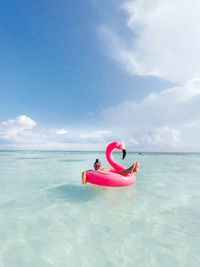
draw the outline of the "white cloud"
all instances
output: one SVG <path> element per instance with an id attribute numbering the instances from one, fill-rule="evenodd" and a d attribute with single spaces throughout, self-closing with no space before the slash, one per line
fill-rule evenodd
<path id="1" fill-rule="evenodd" d="M 25 115 L 20 115 L 22 116 L 19 116 L 14 119 L 9 119 L 8 121 L 4 121 L 0 123 L 0 139 L 12 141 L 13 142 L 22 140 L 28 136 L 32 136 L 32 131 L 30 130 L 38 124 L 33 120 Z"/>
<path id="2" fill-rule="evenodd" d="M 133 139 L 130 139 L 129 141 L 133 146 L 137 146 L 139 144 L 137 140 Z"/>
<path id="3" fill-rule="evenodd" d="M 95 140 L 93 139 L 101 140 L 111 135 L 112 132 L 109 130 L 96 130 L 98 131 L 93 131 L 89 133 L 82 133 L 78 136 L 82 139 L 86 139 Z"/>
<path id="4" fill-rule="evenodd" d="M 46 129 L 39 127 L 34 127 L 38 124 L 26 115 L 22 115 L 12 119 L 6 121 L 0 122 L 0 149 L 39 149 L 46 150 L 44 149 L 61 150 L 100 150 L 105 149 L 106 144 L 106 140 L 111 136 L 111 131 L 107 130 L 90 130 L 89 134 L 88 132 L 80 134 L 80 130 L 76 129 L 75 131 L 70 128 L 70 131 L 63 128 L 55 129 Z"/>
<path id="5" fill-rule="evenodd" d="M 142 145 L 147 145 L 154 146 L 154 145 L 162 147 L 180 147 L 178 146 L 182 143 L 181 142 L 179 138 L 180 131 L 175 129 L 170 129 L 169 127 L 165 126 L 158 128 L 153 128 L 151 133 L 149 134 L 147 134 L 141 139 Z"/>
<path id="6" fill-rule="evenodd" d="M 184 150 L 189 151 L 194 150 L 199 151 L 200 147 L 199 141 L 200 127 L 200 62 L 198 59 L 200 56 L 200 30 L 199 26 L 200 22 L 200 2 L 196 0 L 179 0 L 175 1 L 171 0 L 167 1 L 159 0 L 132 0 L 128 1 L 122 1 L 121 8 L 126 13 L 125 25 L 121 19 L 120 28 L 117 29 L 117 24 L 110 26 L 104 25 L 100 27 L 101 36 L 106 45 L 108 54 L 119 63 L 126 71 L 132 75 L 136 75 L 145 76 L 149 75 L 165 79 L 179 85 L 162 91 L 158 94 L 152 93 L 138 103 L 128 101 L 121 103 L 117 106 L 108 108 L 102 112 L 107 126 L 108 124 L 113 131 L 120 133 L 121 137 L 130 143 L 131 147 L 143 150 Z"/>
<path id="7" fill-rule="evenodd" d="M 90 143 L 84 142 L 86 143 L 79 143 L 78 141 L 73 143 L 53 142 L 48 142 L 28 143 L 20 143 L 10 144 L 8 143 L 4 144 L 0 144 L 0 149 L 7 150 L 53 150 L 68 151 L 66 150 L 75 151 L 105 151 L 105 150 L 107 143 L 103 142 L 99 143 Z"/>
<path id="8" fill-rule="evenodd" d="M 69 131 L 62 128 L 58 129 L 56 131 L 57 136 L 58 135 L 65 135 L 69 133 Z"/>
<path id="9" fill-rule="evenodd" d="M 195 127 L 199 127 L 200 125 L 200 121 L 192 121 L 190 122 L 189 122 L 185 124 L 184 123 L 184 127 L 190 127 L 188 128 Z"/>
<path id="10" fill-rule="evenodd" d="M 197 127 L 192 139 L 190 138 L 191 132 L 186 131 L 186 127 L 192 126 L 195 127 L 199 126 L 200 110 L 199 108 L 200 104 L 200 76 L 196 76 L 193 80 L 186 82 L 184 86 L 174 87 L 164 90 L 158 94 L 153 93 L 138 103 L 131 102 L 131 101 L 122 103 L 117 106 L 105 109 L 103 112 L 104 119 L 110 126 L 113 131 L 119 132 L 124 140 L 129 140 L 130 146 L 140 148 L 144 150 L 158 150 L 156 149 L 165 150 L 172 150 L 177 149 L 184 150 L 187 146 L 187 150 L 193 147 L 193 144 L 198 143 L 200 129 Z"/>
<path id="11" fill-rule="evenodd" d="M 100 27 L 100 31 L 104 40 L 105 40 L 109 49 L 109 55 L 122 64 L 129 73 L 135 75 L 150 75 L 163 78 L 175 82 L 184 82 L 193 78 L 196 74 L 200 73 L 200 62 L 198 59 L 200 56 L 200 30 L 199 26 L 200 22 L 200 2 L 196 0 L 171 0 L 167 1 L 159 0 L 136 0 L 132 1 L 124 1 L 121 8 L 127 13 L 127 19 L 125 27 L 129 30 L 129 36 L 119 34 L 115 31 L 107 26 Z"/>

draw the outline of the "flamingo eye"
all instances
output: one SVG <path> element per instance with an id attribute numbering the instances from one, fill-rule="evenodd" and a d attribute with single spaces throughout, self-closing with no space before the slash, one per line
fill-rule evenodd
<path id="1" fill-rule="evenodd" d="M 120 143 L 118 141 L 116 145 L 119 146 L 120 146 Z"/>

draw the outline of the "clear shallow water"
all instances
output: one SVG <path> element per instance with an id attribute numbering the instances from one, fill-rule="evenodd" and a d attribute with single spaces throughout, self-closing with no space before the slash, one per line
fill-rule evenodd
<path id="1" fill-rule="evenodd" d="M 166 267 L 181 266 L 195 267 L 200 265 L 200 155 L 178 155 L 140 154 L 128 153 L 124 163 L 128 167 L 136 160 L 140 160 L 141 166 L 140 171 L 137 175 L 137 181 L 135 185 L 121 188 L 109 188 L 81 184 L 81 171 L 91 168 L 95 159 L 99 157 L 103 166 L 108 167 L 104 153 L 96 152 L 39 152 L 23 151 L 7 152 L 0 152 L 0 267 L 33 266 L 41 267 L 52 266 L 76 266 L 131 266 L 154 267 L 159 266 Z M 122 163 L 121 154 L 115 153 L 115 159 Z"/>

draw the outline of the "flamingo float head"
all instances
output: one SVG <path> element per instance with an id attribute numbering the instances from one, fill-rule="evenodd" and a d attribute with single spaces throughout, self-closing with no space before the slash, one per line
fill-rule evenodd
<path id="1" fill-rule="evenodd" d="M 113 168 L 114 169 L 116 170 L 114 171 L 121 171 L 127 169 L 122 165 L 120 164 L 115 161 L 112 155 L 112 151 L 115 149 L 121 150 L 123 153 L 122 159 L 124 159 L 126 155 L 126 152 L 125 147 L 123 143 L 124 142 L 118 141 L 116 141 L 111 143 L 107 146 L 106 151 L 106 156 L 109 163 Z"/>
<path id="2" fill-rule="evenodd" d="M 114 142 L 115 148 L 119 150 L 122 150 L 123 154 L 122 159 L 124 159 L 126 155 L 126 150 L 124 145 L 122 141 L 116 141 L 118 142 Z"/>

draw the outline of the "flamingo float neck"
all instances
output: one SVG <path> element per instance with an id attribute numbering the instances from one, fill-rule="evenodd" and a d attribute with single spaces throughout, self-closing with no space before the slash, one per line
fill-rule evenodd
<path id="1" fill-rule="evenodd" d="M 109 163 L 115 170 L 116 171 L 121 171 L 127 169 L 122 165 L 120 164 L 115 161 L 112 155 L 112 152 L 116 147 L 117 149 L 116 142 L 114 142 L 110 144 L 107 147 L 106 152 L 106 156 Z"/>

